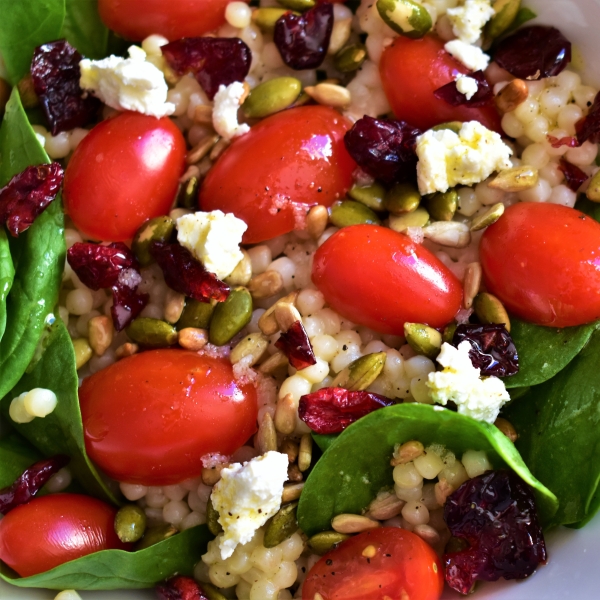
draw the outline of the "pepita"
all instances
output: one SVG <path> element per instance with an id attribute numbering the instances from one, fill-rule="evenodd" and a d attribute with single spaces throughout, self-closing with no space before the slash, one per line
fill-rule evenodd
<path id="1" fill-rule="evenodd" d="M 281 299 L 266 310 L 259 319 L 258 326 L 264 335 L 269 336 L 279 332 L 279 325 L 275 316 L 275 311 L 278 304 L 283 303 L 294 305 L 299 292 L 298 291 L 294 291 Z"/>
<path id="2" fill-rule="evenodd" d="M 348 514 L 340 514 L 332 519 L 332 529 L 337 532 L 346 534 L 357 533 L 380 527 L 380 523 L 362 515 Z"/>
<path id="3" fill-rule="evenodd" d="M 436 330 L 426 325 L 418 323 L 407 323 L 404 324 L 404 334 L 407 342 L 415 352 L 433 359 L 438 355 L 442 344 L 442 335 Z"/>
<path id="4" fill-rule="evenodd" d="M 361 203 L 351 200 L 335 202 L 330 209 L 330 221 L 337 227 L 344 227 L 361 224 L 374 224 L 378 225 L 382 223 L 373 210 Z"/>
<path id="5" fill-rule="evenodd" d="M 479 292 L 481 286 L 482 272 L 481 264 L 478 262 L 474 262 L 468 264 L 465 270 L 464 280 L 463 289 L 464 287 L 463 306 L 466 309 L 470 309 L 473 303 L 474 298 Z"/>
<path id="6" fill-rule="evenodd" d="M 594 174 L 590 182 L 586 192 L 586 195 L 589 200 L 593 202 L 600 202 L 600 170 Z"/>
<path id="7" fill-rule="evenodd" d="M 447 325 L 444 329 L 442 336 L 442 341 L 445 343 L 452 343 L 453 338 L 458 325 L 454 322 Z"/>
<path id="8" fill-rule="evenodd" d="M 489 188 L 501 190 L 505 192 L 518 192 L 533 188 L 539 180 L 539 174 L 537 169 L 533 167 L 525 165 L 504 170 L 499 172 L 497 176 L 487 184 Z"/>
<path id="9" fill-rule="evenodd" d="M 312 239 L 318 239 L 326 229 L 329 218 L 329 214 L 326 207 L 321 205 L 312 206 L 307 215 L 306 222 L 306 228 Z"/>
<path id="10" fill-rule="evenodd" d="M 327 106 L 335 108 L 345 108 L 351 104 L 351 92 L 346 88 L 336 84 L 326 82 L 322 82 L 314 86 L 307 86 L 304 90 L 310 97 L 318 103 Z"/>
<path id="11" fill-rule="evenodd" d="M 491 225 L 497 221 L 503 214 L 505 210 L 505 207 L 503 203 L 497 203 L 492 206 L 483 213 L 473 218 L 471 222 L 470 231 L 478 231 Z"/>
<path id="12" fill-rule="evenodd" d="M 436 193 L 427 200 L 427 208 L 430 215 L 435 221 L 451 221 L 458 207 L 458 192 L 453 189 L 443 193 Z"/>
<path id="13" fill-rule="evenodd" d="M 302 435 L 299 447 L 298 463 L 298 467 L 302 473 L 309 469 L 312 461 L 312 449 L 313 443 L 311 433 L 307 433 Z"/>
<path id="14" fill-rule="evenodd" d="M 401 183 L 393 186 L 390 190 L 385 193 L 384 200 L 384 206 L 391 214 L 396 215 L 413 212 L 419 207 L 421 201 L 421 197 L 418 190 L 414 185 L 407 183 Z"/>
<path id="15" fill-rule="evenodd" d="M 473 308 L 480 321 L 485 324 L 503 324 L 508 332 L 510 332 L 510 320 L 505 308 L 498 298 L 491 294 L 486 292 L 481 292 L 475 298 L 473 304 Z"/>
<path id="16" fill-rule="evenodd" d="M 209 498 L 206 511 L 207 526 L 210 532 L 215 536 L 216 536 L 224 530 L 218 520 L 219 518 L 219 513 L 215 509 L 212 502 L 212 498 Z"/>
<path id="17" fill-rule="evenodd" d="M 227 343 L 248 324 L 252 316 L 253 304 L 250 292 L 245 287 L 237 287 L 231 291 L 227 299 L 216 306 L 209 327 L 209 340 L 213 345 L 221 346 Z"/>
<path id="18" fill-rule="evenodd" d="M 497 0 L 492 4 L 495 14 L 486 25 L 485 30 L 485 37 L 490 40 L 494 40 L 507 31 L 514 21 L 520 7 L 521 0 Z"/>
<path id="19" fill-rule="evenodd" d="M 308 541 L 308 546 L 317 554 L 322 556 L 350 537 L 351 535 L 339 533 L 335 531 L 326 531 L 313 535 Z"/>
<path id="20" fill-rule="evenodd" d="M 270 451 L 277 451 L 277 435 L 271 414 L 266 411 L 259 425 L 257 436 L 257 446 L 260 453 L 264 454 Z"/>
<path id="21" fill-rule="evenodd" d="M 316 0 L 277 0 L 278 4 L 290 10 L 302 12 L 314 7 L 316 4 Z"/>
<path id="22" fill-rule="evenodd" d="M 423 233 L 425 237 L 442 246 L 457 248 L 463 248 L 469 245 L 471 238 L 469 226 L 463 223 L 452 221 L 446 222 L 440 221 L 431 224 L 423 228 Z"/>
<path id="23" fill-rule="evenodd" d="M 246 359 L 245 364 L 252 366 L 259 362 L 268 348 L 269 343 L 261 333 L 252 333 L 245 336 L 232 350 L 230 356 L 231 363 L 234 364 L 239 363 L 242 359 Z"/>
<path id="24" fill-rule="evenodd" d="M 302 85 L 300 81 L 293 77 L 278 77 L 260 84 L 252 90 L 242 106 L 244 112 L 248 118 L 262 118 L 278 112 L 290 106 L 298 97 L 302 89 Z"/>
<path id="25" fill-rule="evenodd" d="M 353 391 L 361 391 L 367 389 L 377 378 L 384 368 L 387 356 L 386 352 L 378 352 L 365 355 L 353 361 L 337 375 L 332 383 L 332 387 L 341 387 Z"/>
<path id="26" fill-rule="evenodd" d="M 434 131 L 449 130 L 457 134 L 459 134 L 463 124 L 463 122 L 459 121 L 450 121 L 452 122 L 447 122 L 439 124 L 431 128 Z"/>
<path id="27" fill-rule="evenodd" d="M 142 266 L 149 266 L 154 260 L 150 252 L 150 246 L 152 242 L 169 242 L 175 230 L 175 222 L 170 216 L 160 216 L 147 221 L 139 228 L 134 237 L 132 243 L 132 249 L 136 257 Z"/>
<path id="28" fill-rule="evenodd" d="M 227 597 L 221 593 L 221 591 L 217 587 L 210 583 L 202 582 L 201 586 L 205 596 L 209 600 L 227 600 Z"/>
<path id="29" fill-rule="evenodd" d="M 336 69 L 342 73 L 350 73 L 359 69 L 367 58 L 367 52 L 365 46 L 361 44 L 353 44 L 342 49 L 334 56 L 334 65 Z"/>
<path id="30" fill-rule="evenodd" d="M 259 27 L 260 30 L 266 33 L 273 32 L 276 22 L 285 14 L 289 12 L 287 9 L 270 7 L 260 7 L 253 11 L 252 16 L 252 20 L 255 25 Z"/>
<path id="31" fill-rule="evenodd" d="M 390 215 L 389 220 L 389 227 L 393 230 L 399 232 L 404 232 L 409 228 L 426 227 L 429 222 L 429 213 L 423 207 L 419 207 L 415 211 L 399 215 Z"/>
<path id="32" fill-rule="evenodd" d="M 413 39 L 421 38 L 432 28 L 432 20 L 430 15 L 424 6 L 413 0 L 377 0 L 376 6 L 381 17 L 386 24 L 397 33 Z"/>
<path id="33" fill-rule="evenodd" d="M 178 331 L 178 343 L 182 348 L 198 352 L 208 343 L 208 332 L 206 329 L 202 329 L 187 327 Z"/>
<path id="34" fill-rule="evenodd" d="M 269 521 L 266 526 L 263 542 L 264 548 L 273 548 L 292 536 L 298 530 L 297 513 L 298 502 L 293 502 L 282 507 Z"/>
<path id="35" fill-rule="evenodd" d="M 176 202 L 177 206 L 192 210 L 195 207 L 198 195 L 199 184 L 200 182 L 199 177 L 193 176 L 185 182 L 181 184 L 177 197 L 177 201 Z"/>
<path id="36" fill-rule="evenodd" d="M 282 275 L 277 271 L 271 269 L 252 278 L 248 284 L 248 289 L 252 297 L 257 300 L 271 297 L 282 291 L 284 286 Z"/>
<path id="37" fill-rule="evenodd" d="M 360 202 L 372 210 L 379 211 L 386 210 L 384 202 L 386 191 L 384 187 L 379 182 L 374 182 L 373 184 L 366 186 L 360 186 L 355 183 L 348 193 L 351 199 Z"/>
<path id="38" fill-rule="evenodd" d="M 127 334 L 134 342 L 146 347 L 158 348 L 171 346 L 177 344 L 178 338 L 177 330 L 170 324 L 162 320 L 145 317 L 138 317 L 126 328 Z"/>
<path id="39" fill-rule="evenodd" d="M 225 283 L 231 286 L 244 286 L 248 284 L 252 276 L 252 267 L 250 257 L 245 249 L 241 249 L 243 257 L 237 265 L 231 274 L 224 279 Z"/>
<path id="40" fill-rule="evenodd" d="M 185 328 L 208 329 L 216 303 L 217 302 L 200 302 L 190 298 L 186 298 L 185 306 L 179 320 L 176 324 L 177 329 L 181 330 Z"/>
<path id="41" fill-rule="evenodd" d="M 142 508 L 134 504 L 124 506 L 119 509 L 115 517 L 114 528 L 115 532 L 121 541 L 125 543 L 131 543 L 139 541 L 145 533 L 146 527 L 146 515 Z"/>
<path id="42" fill-rule="evenodd" d="M 178 531 L 176 527 L 170 524 L 165 524 L 147 529 L 143 537 L 135 547 L 135 551 L 143 550 L 167 539 L 178 533 Z"/>

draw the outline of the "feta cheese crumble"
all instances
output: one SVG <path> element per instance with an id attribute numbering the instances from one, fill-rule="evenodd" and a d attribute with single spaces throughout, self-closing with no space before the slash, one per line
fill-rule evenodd
<path id="1" fill-rule="evenodd" d="M 231 274 L 243 256 L 239 246 L 243 235 L 247 228 L 246 223 L 232 214 L 217 210 L 210 212 L 201 212 L 185 215 L 177 219 L 178 239 L 179 243 L 190 251 L 205 267 L 209 271 L 213 273 L 221 280 Z"/>
<path id="2" fill-rule="evenodd" d="M 422 195 L 437 192 L 444 192 L 458 184 L 471 185 L 482 181 L 495 171 L 511 168 L 510 157 L 513 151 L 502 140 L 501 136 L 475 121 L 464 122 L 458 134 L 448 129 L 436 131 L 429 130 L 417 138 L 416 151 L 418 159 L 417 172 L 419 190 Z"/>
<path id="3" fill-rule="evenodd" d="M 130 56 L 126 59 L 112 55 L 104 59 L 96 61 L 87 59 L 80 60 L 80 85 L 82 89 L 89 91 L 107 105 L 119 111 L 130 110 L 159 118 L 173 114 L 175 110 L 175 105 L 167 101 L 168 87 L 163 74 L 155 65 L 146 60 L 147 56 L 144 50 L 136 46 L 131 46 L 128 51 Z"/>
<path id="4" fill-rule="evenodd" d="M 447 343 L 443 344 L 436 361 L 445 368 L 441 371 L 429 373 L 426 384 L 430 391 L 430 396 L 434 401 L 445 406 L 449 400 L 457 405 L 458 413 L 467 415 L 477 420 L 493 423 L 498 416 L 501 407 L 511 399 L 502 380 L 494 376 L 481 378 L 479 368 L 474 367 L 469 356 L 471 345 L 468 341 L 462 341 L 457 348 Z"/>
<path id="5" fill-rule="evenodd" d="M 245 544 L 251 540 L 255 532 L 280 509 L 283 490 L 283 484 L 287 480 L 289 463 L 287 454 L 271 451 L 242 464 L 236 463 L 221 471 L 221 480 L 214 486 L 211 496 L 212 503 L 219 516 L 219 521 L 224 531 L 219 546 L 223 561 L 231 556 L 238 544 Z"/>
<path id="6" fill-rule="evenodd" d="M 238 124 L 238 110 L 241 104 L 245 91 L 243 83 L 239 82 L 234 82 L 227 86 L 221 85 L 214 98 L 213 119 L 213 126 L 216 132 L 223 138 L 228 140 L 248 133 L 250 129 L 248 124 Z"/>
<path id="7" fill-rule="evenodd" d="M 455 78 L 457 90 L 462 94 L 465 95 L 466 99 L 469 100 L 477 93 L 478 89 L 478 83 L 476 79 L 469 77 L 465 75 L 460 74 Z"/>
<path id="8" fill-rule="evenodd" d="M 468 44 L 474 44 L 481 37 L 483 28 L 488 21 L 494 16 L 495 12 L 491 5 L 490 0 L 466 0 L 464 4 L 455 8 L 450 8 L 445 12 L 453 27 L 453 32 L 459 39 Z"/>
<path id="9" fill-rule="evenodd" d="M 467 43 L 457 38 L 446 43 L 444 47 L 446 51 L 459 61 L 471 71 L 478 71 L 487 69 L 490 59 L 479 47 Z"/>

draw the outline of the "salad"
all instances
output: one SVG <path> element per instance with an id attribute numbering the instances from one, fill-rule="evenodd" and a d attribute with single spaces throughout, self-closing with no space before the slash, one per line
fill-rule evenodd
<path id="1" fill-rule="evenodd" d="M 575 72 L 571 42 L 556 26 L 528 22 L 537 16 L 518 0 L 386 0 L 339 3 L 296 0 L 161 2 L 157 0 L 27 0 L 2 4 L 0 35 L 0 276 L 0 579 L 17 587 L 56 590 L 56 600 L 77 600 L 81 591 L 153 588 L 160 599 L 319 600 L 346 599 L 439 600 L 445 588 L 467 595 L 482 581 L 526 579 L 549 561 L 544 534 L 557 526 L 584 527 L 598 510 L 596 359 L 599 352 L 600 280 L 596 266 L 600 243 L 600 95 Z"/>

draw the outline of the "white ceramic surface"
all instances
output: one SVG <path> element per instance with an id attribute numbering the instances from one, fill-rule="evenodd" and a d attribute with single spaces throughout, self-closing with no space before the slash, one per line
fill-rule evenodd
<path id="1" fill-rule="evenodd" d="M 499 582 L 480 585 L 473 600 L 600 600 L 600 513 L 588 526 L 580 530 L 561 528 L 550 533 L 547 537 L 549 553 L 549 563 L 524 582 Z M 534 10 L 538 15 L 537 23 L 552 24 L 559 28 L 574 45 L 575 49 L 583 55 L 583 75 L 585 80 L 600 87 L 600 0 L 524 0 L 524 4 Z M 58 592 L 15 588 L 0 581 L 0 600 L 52 600 Z M 156 597 L 151 590 L 131 591 L 99 592 L 80 592 L 84 600 L 149 600 Z M 459 595 L 448 590 L 441 600 L 458 600 Z"/>

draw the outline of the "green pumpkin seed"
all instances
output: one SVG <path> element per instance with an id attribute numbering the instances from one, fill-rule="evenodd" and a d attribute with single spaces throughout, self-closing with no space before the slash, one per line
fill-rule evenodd
<path id="1" fill-rule="evenodd" d="M 146 221 L 138 230 L 133 238 L 132 249 L 136 257 L 142 266 L 149 266 L 154 260 L 150 252 L 150 246 L 152 242 L 169 242 L 175 229 L 175 221 L 168 216 L 161 216 Z"/>
<path id="2" fill-rule="evenodd" d="M 142 550 L 154 545 L 167 539 L 178 533 L 177 528 L 170 524 L 159 525 L 159 526 L 147 529 L 144 535 L 135 547 L 135 551 Z"/>
<path id="3" fill-rule="evenodd" d="M 505 208 L 502 203 L 497 203 L 489 208 L 489 209 L 482 214 L 472 219 L 470 227 L 470 231 L 477 231 L 486 228 L 494 223 L 503 215 Z"/>
<path id="4" fill-rule="evenodd" d="M 178 339 L 178 335 L 175 327 L 164 321 L 158 319 L 143 317 L 137 317 L 127 328 L 127 334 L 133 341 L 143 346 L 158 348 L 171 346 L 176 344 Z"/>
<path id="5" fill-rule="evenodd" d="M 442 335 L 436 330 L 426 325 L 418 323 L 404 323 L 404 333 L 407 342 L 415 352 L 433 359 L 438 355 L 442 344 Z"/>
<path id="6" fill-rule="evenodd" d="M 178 207 L 189 209 L 195 208 L 197 200 L 199 186 L 200 182 L 198 177 L 191 177 L 189 180 L 181 184 L 177 197 L 176 203 Z"/>
<path id="7" fill-rule="evenodd" d="M 248 284 L 252 276 L 252 267 L 250 257 L 245 250 L 241 249 L 243 257 L 237 265 L 231 274 L 224 279 L 225 283 L 231 286 L 244 286 Z"/>
<path id="8" fill-rule="evenodd" d="M 501 171 L 493 180 L 488 183 L 488 187 L 501 190 L 507 192 L 518 192 L 533 188 L 539 180 L 539 174 L 536 168 L 529 166 L 520 166 Z"/>
<path id="9" fill-rule="evenodd" d="M 292 536 L 299 528 L 296 517 L 298 502 L 293 502 L 282 507 L 269 521 L 266 526 L 263 544 L 265 548 L 273 548 Z"/>
<path id="10" fill-rule="evenodd" d="M 430 15 L 426 8 L 419 3 L 413 0 L 377 0 L 377 8 L 380 15 L 386 24 L 397 33 L 413 39 L 421 38 L 432 28 L 432 20 Z"/>
<path id="11" fill-rule="evenodd" d="M 209 530 L 212 534 L 216 536 L 224 530 L 218 520 L 219 518 L 219 513 L 215 509 L 212 502 L 212 498 L 209 498 L 206 511 L 207 526 Z"/>
<path id="12" fill-rule="evenodd" d="M 516 17 L 521 4 L 520 0 L 497 0 L 492 4 L 495 14 L 487 24 L 485 28 L 485 38 L 490 41 L 497 38 L 509 29 Z"/>
<path id="13" fill-rule="evenodd" d="M 444 329 L 442 336 L 442 343 L 452 343 L 453 338 L 456 330 L 459 324 L 453 322 L 447 325 Z"/>
<path id="14" fill-rule="evenodd" d="M 434 131 L 449 130 L 454 132 L 458 135 L 462 127 L 463 123 L 459 121 L 451 121 L 453 122 L 448 122 L 437 125 L 431 128 Z"/>
<path id="15" fill-rule="evenodd" d="M 384 352 L 378 352 L 369 354 L 359 358 L 352 362 L 337 375 L 332 384 L 333 387 L 341 387 L 353 391 L 362 391 L 369 387 L 381 373 L 384 367 L 388 355 Z"/>
<path id="16" fill-rule="evenodd" d="M 122 542 L 126 543 L 130 543 L 139 541 L 145 533 L 146 527 L 146 515 L 142 508 L 136 505 L 126 505 L 119 509 L 115 517 L 114 528 L 117 535 Z"/>
<path id="17" fill-rule="evenodd" d="M 374 224 L 378 225 L 382 223 L 373 211 L 362 203 L 351 200 L 344 200 L 346 201 L 336 202 L 330 209 L 330 222 L 337 227 L 344 227 L 361 224 Z"/>
<path id="18" fill-rule="evenodd" d="M 302 84 L 298 79 L 291 77 L 279 77 L 262 83 L 253 89 L 248 96 L 242 106 L 244 112 L 248 118 L 262 118 L 286 109 L 297 99 L 301 92 L 302 88 Z"/>
<path id="19" fill-rule="evenodd" d="M 429 222 L 429 213 L 423 207 L 419 207 L 415 211 L 399 215 L 390 215 L 389 222 L 389 227 L 393 230 L 399 232 L 405 232 L 408 228 L 425 227 Z"/>
<path id="20" fill-rule="evenodd" d="M 592 178 L 590 182 L 587 190 L 586 195 L 589 200 L 593 202 L 600 202 L 600 171 L 598 171 Z"/>
<path id="21" fill-rule="evenodd" d="M 436 193 L 428 199 L 427 206 L 429 213 L 435 221 L 451 221 L 458 207 L 458 192 L 453 189 L 443 193 Z"/>
<path id="22" fill-rule="evenodd" d="M 352 199 L 362 203 L 370 209 L 378 211 L 385 210 L 384 203 L 384 199 L 386 192 L 385 188 L 380 183 L 376 182 L 368 186 L 360 186 L 356 184 L 351 188 L 348 194 Z"/>
<path id="23" fill-rule="evenodd" d="M 509 333 L 511 328 L 510 319 L 505 308 L 498 298 L 491 294 L 486 292 L 482 292 L 477 295 L 473 302 L 473 308 L 476 315 L 483 324 L 503 324 Z"/>
<path id="24" fill-rule="evenodd" d="M 185 306 L 179 320 L 176 324 L 176 328 L 179 330 L 186 328 L 204 329 L 208 329 L 215 306 L 217 302 L 200 302 L 190 298 L 186 298 Z"/>
<path id="25" fill-rule="evenodd" d="M 316 0 L 277 0 L 278 4 L 290 10 L 302 12 L 314 7 L 316 4 Z"/>
<path id="26" fill-rule="evenodd" d="M 308 541 L 308 545 L 316 554 L 323 555 L 325 554 L 350 537 L 350 535 L 340 533 L 333 531 L 326 531 L 313 535 Z"/>
<path id="27" fill-rule="evenodd" d="M 289 12 L 289 10 L 281 8 L 266 7 L 262 7 L 255 10 L 252 15 L 252 20 L 264 33 L 273 32 L 276 22 L 285 14 Z"/>
<path id="28" fill-rule="evenodd" d="M 350 73 L 358 70 L 366 59 L 367 53 L 365 46 L 361 44 L 353 44 L 342 49 L 334 56 L 334 65 L 336 69 L 342 73 Z"/>
<path id="29" fill-rule="evenodd" d="M 219 346 L 225 345 L 248 324 L 252 316 L 253 305 L 251 296 L 248 290 L 243 287 L 239 287 L 232 290 L 226 300 L 216 305 L 209 329 L 209 339 L 212 344 Z"/>
<path id="30" fill-rule="evenodd" d="M 385 209 L 394 215 L 400 215 L 414 211 L 419 207 L 421 200 L 421 196 L 416 186 L 408 183 L 395 184 L 385 195 L 384 202 Z"/>
<path id="31" fill-rule="evenodd" d="M 217 587 L 210 583 L 202 582 L 201 586 L 205 596 L 210 600 L 227 600 L 226 596 L 221 593 Z"/>

